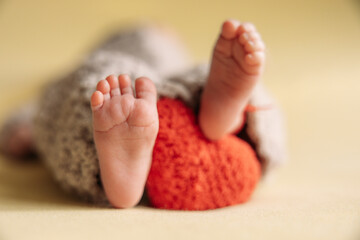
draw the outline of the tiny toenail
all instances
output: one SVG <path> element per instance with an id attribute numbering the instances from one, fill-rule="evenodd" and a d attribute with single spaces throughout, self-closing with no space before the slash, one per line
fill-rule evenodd
<path id="1" fill-rule="evenodd" d="M 244 32 L 243 37 L 246 39 L 244 40 L 249 40 L 249 34 L 245 33 Z"/>

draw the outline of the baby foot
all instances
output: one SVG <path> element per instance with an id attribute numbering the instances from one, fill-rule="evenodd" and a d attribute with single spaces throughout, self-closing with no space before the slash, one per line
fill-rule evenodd
<path id="1" fill-rule="evenodd" d="M 262 72 L 265 60 L 265 46 L 254 26 L 250 23 L 240 23 L 234 20 L 229 20 L 224 22 L 221 32 L 214 49 L 208 81 L 203 92 L 201 106 L 199 116 L 199 123 L 205 136 L 212 140 L 218 139 L 225 134 L 235 130 L 241 126 L 242 120 L 242 113 L 248 101 L 252 91 L 258 80 Z"/>
<path id="2" fill-rule="evenodd" d="M 121 75 L 117 78 L 112 75 L 98 83 L 97 90 L 93 94 L 91 98 L 91 105 L 93 113 L 93 122 L 94 138 L 100 165 L 102 183 L 109 201 L 114 207 L 124 208 L 134 206 L 140 201 L 151 164 L 152 152 L 159 127 L 159 122 L 156 104 L 157 100 L 156 93 L 156 88 L 150 79 L 143 77 L 136 79 L 135 86 L 135 97 L 131 84 L 131 79 L 126 75 Z"/>
<path id="3" fill-rule="evenodd" d="M 236 89 L 241 88 L 240 86 L 244 81 L 256 79 L 260 74 L 262 70 L 265 57 L 265 46 L 259 34 L 256 30 L 254 25 L 250 23 L 243 23 L 241 24 L 237 21 L 233 20 L 229 20 L 223 23 L 221 34 L 215 46 L 213 56 L 210 75 L 210 79 L 215 77 L 215 81 L 219 81 L 226 82 L 226 84 L 236 88 Z"/>

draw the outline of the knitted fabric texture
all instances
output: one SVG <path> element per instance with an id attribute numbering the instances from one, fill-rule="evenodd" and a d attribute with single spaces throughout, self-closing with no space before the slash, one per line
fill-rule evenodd
<path id="1" fill-rule="evenodd" d="M 249 199 L 261 175 L 261 167 L 254 151 L 246 142 L 230 134 L 217 142 L 210 142 L 204 137 L 197 123 L 193 111 L 178 100 L 164 98 L 158 101 L 158 109 L 160 124 L 159 133 L 154 147 L 152 164 L 146 185 L 149 199 L 152 205 L 158 208 L 182 210 L 205 210 L 225 207 L 245 202 Z"/>

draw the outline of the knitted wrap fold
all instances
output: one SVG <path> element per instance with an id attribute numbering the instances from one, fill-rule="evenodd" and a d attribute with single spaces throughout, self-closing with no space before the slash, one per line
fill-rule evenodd
<path id="1" fill-rule="evenodd" d="M 58 182 L 66 191 L 75 193 L 84 199 L 97 203 L 108 203 L 101 183 L 99 165 L 93 140 L 92 117 L 89 99 L 96 87 L 97 82 L 111 74 L 129 74 L 133 81 L 136 77 L 147 76 L 156 84 L 159 97 L 163 96 L 171 98 L 179 99 L 196 112 L 198 108 L 201 93 L 207 77 L 208 65 L 202 65 L 190 67 L 189 58 L 185 51 L 183 46 L 170 35 L 152 26 L 142 26 L 115 35 L 90 54 L 78 68 L 68 75 L 49 84 L 44 90 L 38 104 L 34 119 L 34 129 L 37 149 Z M 259 82 L 250 100 L 250 104 L 256 107 L 272 105 L 270 109 L 247 112 L 247 121 L 243 130 L 247 140 L 254 149 L 261 164 L 263 174 L 269 171 L 285 159 L 284 133 L 281 113 L 274 101 Z"/>

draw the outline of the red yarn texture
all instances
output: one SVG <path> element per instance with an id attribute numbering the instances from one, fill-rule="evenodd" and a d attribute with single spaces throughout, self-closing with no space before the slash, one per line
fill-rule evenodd
<path id="1" fill-rule="evenodd" d="M 225 207 L 245 202 L 249 199 L 261 175 L 260 164 L 253 149 L 244 141 L 230 134 L 217 142 L 210 142 L 204 137 L 197 123 L 194 113 L 180 101 L 167 98 L 164 98 L 158 101 L 158 109 L 160 124 L 159 133 L 154 147 L 152 164 L 147 182 L 147 191 L 151 204 L 157 208 L 183 210 L 205 210 Z"/>

